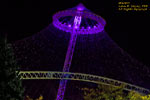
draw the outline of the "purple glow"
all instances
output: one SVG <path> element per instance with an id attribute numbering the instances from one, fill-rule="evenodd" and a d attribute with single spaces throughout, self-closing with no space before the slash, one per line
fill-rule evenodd
<path id="1" fill-rule="evenodd" d="M 91 29 L 90 25 L 88 28 L 89 29 Z"/>
<path id="2" fill-rule="evenodd" d="M 83 11 L 85 8 L 83 4 L 79 4 L 76 8 L 78 10 L 67 10 L 56 13 L 53 17 L 53 25 L 57 28 L 61 30 L 66 32 L 70 32 L 71 34 L 71 35 L 68 48 L 65 61 L 64 63 L 63 72 L 69 72 L 69 71 L 71 64 L 72 59 L 75 46 L 78 33 L 79 34 L 95 34 L 103 31 L 104 29 L 105 24 L 106 24 L 105 20 L 101 17 L 94 14 L 90 12 Z M 66 87 L 67 81 L 62 79 L 63 80 L 60 80 L 59 88 L 58 91 L 56 100 L 63 100 L 64 95 Z M 84 27 L 80 27 L 81 23 L 81 19 L 83 18 L 88 18 L 97 22 L 98 23 L 95 27 L 95 24 L 94 27 L 90 27 L 90 26 L 85 29 Z M 63 17 L 67 17 L 65 16 L 71 16 L 75 19 L 74 20 L 71 24 L 67 25 L 66 23 L 62 24 L 63 23 L 59 21 L 59 18 Z"/>
<path id="3" fill-rule="evenodd" d="M 71 64 L 72 59 L 75 46 L 77 37 L 77 34 L 72 33 L 71 36 L 68 48 L 65 61 L 64 64 L 63 72 L 69 72 L 69 71 Z M 59 89 L 58 88 L 57 99 L 55 100 L 63 100 L 64 95 L 67 82 L 67 80 L 60 80 Z"/>
<path id="4" fill-rule="evenodd" d="M 71 64 L 72 59 L 75 46 L 77 37 L 77 35 L 74 30 L 79 28 L 81 23 L 81 16 L 75 16 L 73 25 L 74 25 L 72 34 L 71 35 L 71 36 L 67 52 L 65 62 L 64 63 L 63 72 L 69 72 L 69 71 Z M 60 83 L 57 96 L 56 100 L 63 100 L 66 87 L 67 81 L 68 80 L 61 80 Z"/>
<path id="5" fill-rule="evenodd" d="M 81 28 L 76 27 L 76 34 L 96 34 L 103 31 L 104 29 L 105 24 L 106 24 L 105 20 L 101 17 L 94 14 L 93 13 L 84 11 L 85 12 L 79 13 L 77 11 L 73 10 L 64 10 L 66 11 L 61 11 L 55 14 L 54 13 L 53 20 L 53 25 L 59 29 L 66 32 L 70 32 L 71 33 L 74 28 L 73 27 L 75 26 L 68 27 L 68 25 L 62 24 L 58 19 L 61 17 L 70 16 L 74 17 L 77 16 L 81 16 L 83 18 L 90 18 L 91 20 L 95 20 L 97 23 L 96 28 L 92 27 L 94 28 L 87 28 L 86 30 L 82 30 Z M 71 23 L 72 25 L 75 23 Z M 80 20 L 80 17 L 79 18 Z"/>
<path id="6" fill-rule="evenodd" d="M 84 6 L 81 2 L 77 7 L 77 10 L 82 11 L 83 11 L 85 7 Z"/>
<path id="7" fill-rule="evenodd" d="M 79 28 L 79 27 L 81 23 L 81 16 L 75 16 L 74 23 L 74 27 L 75 29 Z"/>
<path id="8" fill-rule="evenodd" d="M 71 27 L 70 23 L 68 26 L 69 27 Z"/>

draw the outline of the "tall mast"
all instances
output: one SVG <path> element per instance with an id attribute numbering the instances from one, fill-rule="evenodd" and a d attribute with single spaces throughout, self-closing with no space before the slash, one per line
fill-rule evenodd
<path id="1" fill-rule="evenodd" d="M 69 70 L 70 68 L 73 55 L 76 42 L 77 37 L 77 33 L 74 31 L 79 28 L 81 23 L 81 20 L 82 16 L 81 18 L 80 14 L 76 16 L 75 15 L 73 27 L 73 31 L 72 31 L 70 39 L 68 48 L 65 61 L 64 63 L 63 72 L 69 72 Z M 67 81 L 68 80 L 62 80 L 64 79 L 60 80 L 59 88 L 58 91 L 56 100 L 63 100 L 65 92 Z"/>
<path id="2" fill-rule="evenodd" d="M 57 12 L 59 13 L 54 14 L 53 19 L 53 25 L 57 28 L 61 30 L 66 32 L 70 32 L 70 34 L 71 34 L 69 43 L 68 47 L 64 64 L 63 68 L 63 72 L 69 72 L 69 71 L 71 64 L 74 51 L 76 43 L 77 35 L 80 34 L 98 34 L 98 33 L 103 31 L 104 29 L 105 24 L 106 24 L 105 20 L 101 17 L 96 15 L 91 12 L 86 8 L 85 8 L 83 4 L 80 3 L 80 4 L 73 8 L 68 10 Z M 68 80 L 61 79 L 60 82 L 58 91 L 56 100 L 63 100 L 65 92 L 67 81 Z M 70 18 L 71 16 L 71 21 L 69 18 L 66 23 L 66 19 L 69 17 Z M 82 21 L 82 24 L 81 24 L 81 20 L 82 20 L 84 19 L 84 21 Z M 90 24 L 93 22 L 94 22 L 94 24 Z M 85 22 L 86 19 L 87 22 Z M 62 19 L 64 18 L 65 20 Z"/>

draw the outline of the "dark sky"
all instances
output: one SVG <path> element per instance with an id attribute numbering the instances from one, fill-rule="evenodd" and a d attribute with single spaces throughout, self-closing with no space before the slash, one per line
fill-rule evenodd
<path id="1" fill-rule="evenodd" d="M 149 27 L 150 19 L 150 11 L 142 12 L 137 12 L 133 11 L 129 12 L 122 12 L 117 10 L 117 4 L 119 0 L 46 0 L 48 1 L 42 0 L 39 1 L 35 0 L 21 0 L 15 1 L 17 0 L 12 0 L 8 2 L 6 2 L 7 4 L 3 9 L 4 14 L 1 15 L 6 15 L 2 20 L 5 22 L 0 24 L 2 26 L 1 29 L 2 31 L 8 34 L 8 37 L 10 41 L 12 41 L 19 40 L 37 33 L 38 32 L 47 26 L 52 22 L 52 15 L 58 11 L 68 9 L 66 8 L 71 8 L 75 6 L 79 3 L 81 2 L 89 9 L 95 13 L 101 16 L 106 20 L 107 24 L 105 28 L 106 31 L 117 44 L 131 55 L 140 61 L 146 64 L 150 64 L 149 55 L 150 57 L 150 51 L 149 46 L 150 41 L 149 36 L 150 32 Z M 136 1 L 140 4 L 142 0 L 134 0 Z M 147 1 L 148 3 L 148 0 L 143 0 L 143 1 Z"/>

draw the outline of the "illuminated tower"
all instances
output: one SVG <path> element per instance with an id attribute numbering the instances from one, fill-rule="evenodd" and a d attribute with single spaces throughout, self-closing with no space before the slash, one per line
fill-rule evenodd
<path id="1" fill-rule="evenodd" d="M 104 19 L 99 16 L 96 15 L 88 11 L 83 5 L 84 4 L 79 4 L 78 6 L 72 9 L 63 11 L 56 13 L 53 17 L 53 25 L 61 30 L 65 31 L 66 32 L 70 32 L 71 35 L 69 44 L 67 52 L 65 61 L 64 63 L 63 72 L 69 72 L 73 55 L 76 42 L 77 36 L 79 34 L 95 34 L 103 31 L 104 29 L 105 24 L 106 24 Z M 59 91 L 58 89 L 57 99 L 55 100 L 63 100 L 64 95 L 67 82 L 67 80 L 60 80 Z"/>
<path id="2" fill-rule="evenodd" d="M 71 100 L 84 100 L 80 94 L 82 94 L 80 90 L 77 87 L 81 88 L 85 86 L 95 86 L 95 83 L 102 83 L 106 85 L 110 85 L 117 86 L 121 83 L 121 84 L 126 82 L 126 86 L 125 89 L 137 91 L 145 94 L 145 90 L 149 92 L 150 91 L 139 87 L 150 89 L 150 80 L 150 69 L 143 64 L 139 62 L 118 46 L 116 42 L 111 39 L 111 38 L 104 29 L 106 22 L 102 17 L 96 15 L 86 8 L 81 4 L 73 8 L 66 10 L 58 12 L 53 16 L 53 22 L 51 23 L 45 28 L 39 32 L 21 40 L 16 41 L 12 44 L 16 58 L 18 63 L 21 67 L 21 75 L 24 77 L 23 84 L 26 89 L 24 95 L 28 95 L 35 98 L 40 94 L 43 94 L 44 99 L 57 100 L 62 100 L 65 92 L 65 98 Z M 58 85 L 59 87 L 58 93 L 57 91 Z M 62 79 L 67 79 L 66 81 Z M 57 99 L 55 98 L 57 94 Z M 73 81 L 78 80 L 79 81 Z"/>

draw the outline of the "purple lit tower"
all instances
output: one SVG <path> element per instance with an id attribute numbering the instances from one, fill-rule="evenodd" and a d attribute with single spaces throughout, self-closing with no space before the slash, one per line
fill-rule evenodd
<path id="1" fill-rule="evenodd" d="M 135 58 L 130 56 L 130 55 L 117 45 L 117 44 L 107 33 L 104 29 L 106 24 L 105 20 L 101 17 L 96 15 L 86 8 L 81 4 L 73 8 L 70 8 L 66 10 L 58 12 L 53 16 L 53 22 L 49 24 L 46 28 L 42 29 L 41 31 L 23 39 L 15 41 L 12 44 L 17 62 L 20 67 L 21 65 L 21 71 L 33 71 L 62 72 L 78 73 L 94 75 L 121 81 L 136 85 L 145 88 L 150 89 L 150 68 L 136 60 Z M 61 100 L 65 99 L 72 100 L 83 100 L 82 91 L 78 88 L 89 87 L 97 87 L 97 84 L 92 83 L 83 81 L 66 80 L 60 79 L 62 80 L 45 79 L 43 80 L 37 79 L 33 80 L 23 80 L 23 85 L 25 89 L 24 95 L 28 95 L 34 99 L 41 94 L 45 100 Z"/>
<path id="2" fill-rule="evenodd" d="M 56 13 L 53 17 L 53 25 L 61 30 L 65 31 L 66 32 L 70 32 L 71 35 L 69 44 L 67 52 L 65 61 L 64 63 L 63 72 L 69 72 L 73 55 L 76 42 L 76 41 L 78 34 L 96 34 L 103 31 L 104 29 L 105 24 L 106 24 L 105 20 L 101 17 L 96 15 L 91 12 L 89 12 L 89 10 L 85 8 L 83 4 L 80 4 L 74 8 L 67 10 Z M 67 82 L 67 80 L 61 80 L 60 83 L 58 91 L 57 98 L 56 100 L 63 100 L 64 95 Z"/>

